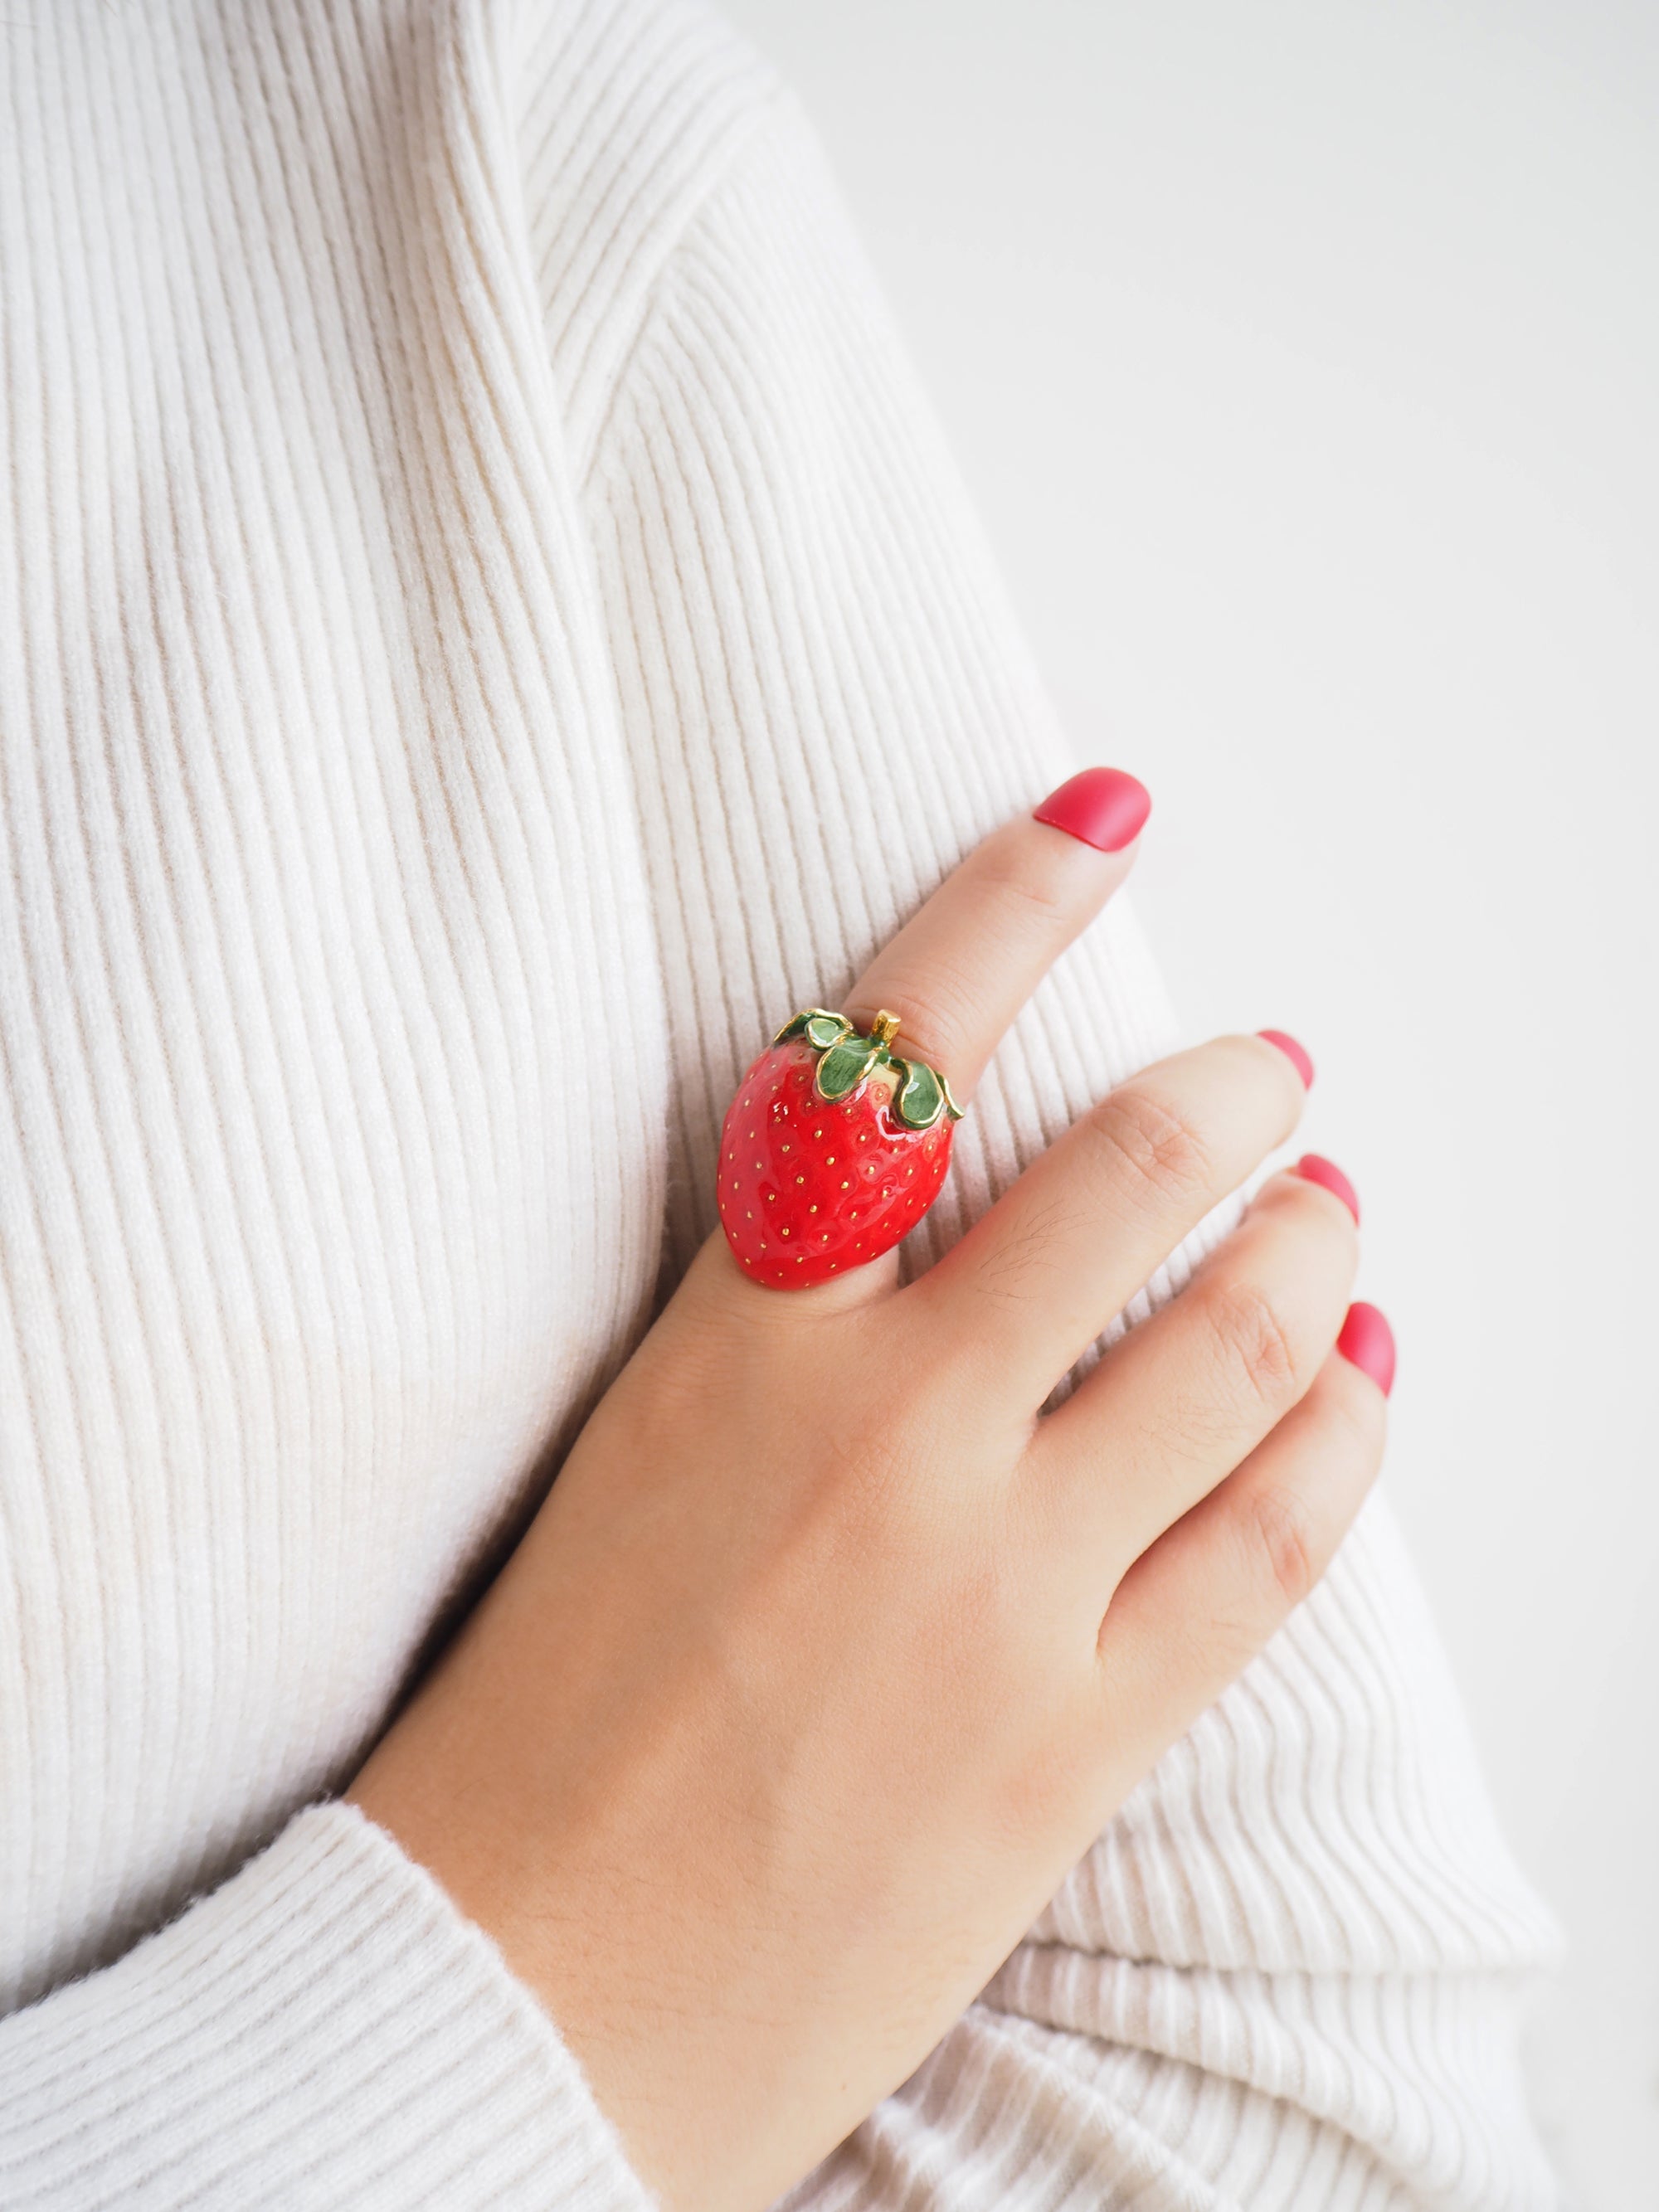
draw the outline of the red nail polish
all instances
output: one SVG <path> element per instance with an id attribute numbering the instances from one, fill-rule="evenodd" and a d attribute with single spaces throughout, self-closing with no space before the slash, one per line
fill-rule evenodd
<path id="1" fill-rule="evenodd" d="M 1140 834 L 1152 809 L 1151 795 L 1135 778 L 1121 770 L 1092 767 L 1066 781 L 1033 811 L 1034 819 L 1053 825 L 1103 852 L 1115 853 L 1123 849 Z"/>
<path id="2" fill-rule="evenodd" d="M 1375 1382 L 1386 1397 L 1390 1393 L 1395 1376 L 1396 1353 L 1394 1334 L 1384 1315 L 1373 1305 L 1358 1301 L 1350 1306 L 1335 1348 Z"/>
<path id="3" fill-rule="evenodd" d="M 1308 1153 L 1297 1161 L 1294 1173 L 1328 1190 L 1344 1204 L 1358 1225 L 1360 1218 L 1359 1203 L 1352 1184 L 1341 1170 L 1324 1157 Z"/>
<path id="4" fill-rule="evenodd" d="M 1305 1088 L 1310 1088 L 1314 1079 L 1314 1065 L 1306 1051 L 1294 1037 L 1276 1030 L 1267 1029 L 1256 1032 L 1257 1036 L 1273 1045 L 1292 1062 Z"/>

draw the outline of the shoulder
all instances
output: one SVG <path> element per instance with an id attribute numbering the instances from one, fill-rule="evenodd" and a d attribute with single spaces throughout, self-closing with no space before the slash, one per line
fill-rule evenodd
<path id="1" fill-rule="evenodd" d="M 690 225 L 779 104 L 784 88 L 775 70 L 713 9 L 695 0 L 515 0 L 502 52 L 512 96 L 533 281 L 567 421 L 578 447 L 599 420 L 645 319 L 659 276 Z"/>

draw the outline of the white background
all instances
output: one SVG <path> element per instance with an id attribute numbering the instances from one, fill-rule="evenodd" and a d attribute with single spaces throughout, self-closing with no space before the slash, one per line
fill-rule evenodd
<path id="1" fill-rule="evenodd" d="M 1079 755 L 1132 768 L 1156 794 L 1138 899 L 1191 1029 L 1285 1026 L 1309 1043 L 1321 1070 L 1304 1135 L 1352 1175 L 1365 1206 L 1364 1291 L 1389 1310 L 1402 1346 L 1389 1478 L 1472 1711 L 1487 1774 L 1520 1859 L 1566 1923 L 1573 1954 L 1536 2021 L 1529 2054 L 1540 2119 L 1581 2212 L 1653 2212 L 1659 2197 L 1659 1319 L 1652 1265 L 1659 1133 L 1656 1032 L 1659 545 L 1659 6 L 1638 0 L 728 0 L 728 12 L 790 76 L 814 116 L 975 495 L 1049 681 L 1073 719 Z"/>

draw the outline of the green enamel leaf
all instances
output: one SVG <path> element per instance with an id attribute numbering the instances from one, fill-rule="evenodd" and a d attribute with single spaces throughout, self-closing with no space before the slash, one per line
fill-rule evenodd
<path id="1" fill-rule="evenodd" d="M 850 1030 L 851 1025 L 843 1016 L 825 1009 L 812 1007 L 797 1012 L 775 1032 L 771 1041 L 775 1045 L 799 1034 L 807 1033 L 815 1046 L 834 1042 L 836 1037 Z M 829 1024 L 830 1033 L 823 1036 L 810 1036 L 813 1029 L 824 1024 Z"/>
<path id="2" fill-rule="evenodd" d="M 941 1075 L 938 1079 L 943 1097 L 944 1108 L 948 1116 L 953 1121 L 963 1118 L 966 1109 L 958 1105 L 951 1091 L 947 1079 Z"/>
<path id="3" fill-rule="evenodd" d="M 851 1033 L 851 1025 L 842 1016 L 820 1012 L 813 1015 L 805 1024 L 804 1032 L 806 1041 L 817 1049 L 823 1050 L 834 1046 L 841 1038 Z"/>
<path id="4" fill-rule="evenodd" d="M 894 1060 L 901 1078 L 892 1106 L 896 1117 L 910 1128 L 919 1130 L 932 1127 L 945 1109 L 945 1096 L 942 1080 L 928 1065 L 919 1060 Z"/>
<path id="5" fill-rule="evenodd" d="M 864 1081 L 881 1054 L 881 1048 L 853 1032 L 825 1050 L 817 1065 L 814 1084 L 819 1096 L 830 1102 L 847 1097 Z"/>

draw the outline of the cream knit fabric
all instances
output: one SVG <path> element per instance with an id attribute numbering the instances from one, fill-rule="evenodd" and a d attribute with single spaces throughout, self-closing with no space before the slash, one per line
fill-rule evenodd
<path id="1" fill-rule="evenodd" d="M 712 1219 L 711 1158 L 737 1073 L 783 1012 L 837 995 L 872 948 L 980 836 L 1073 768 L 796 107 L 718 21 L 675 0 L 11 0 L 0 30 L 0 2203 L 9 2207 L 629 2208 L 645 2200 L 552 2027 L 425 1875 L 331 1792 L 349 1778 L 434 1626 L 489 1567 Z M 940 2051 L 799 2194 L 817 2207 L 1547 2207 L 1555 2199 L 1517 2095 L 1516 2016 L 1553 1932 L 1495 1836 L 1432 1633 L 1380 1502 L 1289 1631 L 1151 1778 Z M 1173 1036 L 1156 978 L 1121 904 L 1060 963 L 1000 1054 L 909 1264 L 926 1265 L 1075 1114 Z"/>

